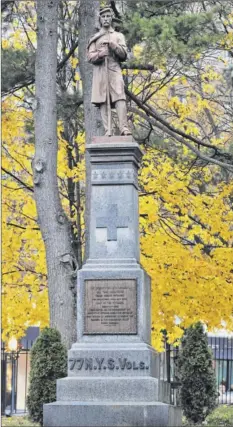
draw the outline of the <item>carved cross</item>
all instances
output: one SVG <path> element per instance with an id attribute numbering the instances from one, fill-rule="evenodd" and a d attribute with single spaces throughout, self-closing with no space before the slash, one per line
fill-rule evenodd
<path id="1" fill-rule="evenodd" d="M 99 228 L 107 228 L 107 240 L 110 241 L 117 241 L 117 228 L 128 228 L 129 223 L 130 219 L 127 215 L 127 217 L 118 217 L 118 211 L 117 206 L 118 205 L 114 204 L 112 205 L 108 205 L 107 208 L 107 216 L 105 217 L 98 217 L 96 220 L 96 227 Z"/>

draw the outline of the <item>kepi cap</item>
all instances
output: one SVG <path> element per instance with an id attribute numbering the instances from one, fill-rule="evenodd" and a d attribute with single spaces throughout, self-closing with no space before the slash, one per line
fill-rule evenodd
<path id="1" fill-rule="evenodd" d="M 113 9 L 112 11 L 111 7 L 102 7 L 104 8 L 100 9 L 99 15 L 100 17 L 103 13 L 110 12 L 113 16 Z"/>

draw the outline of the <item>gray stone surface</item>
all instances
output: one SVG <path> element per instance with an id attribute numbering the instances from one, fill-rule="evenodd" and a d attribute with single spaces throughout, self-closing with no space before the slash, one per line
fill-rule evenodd
<path id="1" fill-rule="evenodd" d="M 100 402 L 100 395 L 102 401 L 138 401 L 142 402 L 161 401 L 164 403 L 170 403 L 170 384 L 164 381 L 161 381 L 156 378 L 142 376 L 144 377 L 109 377 L 105 378 L 101 376 L 95 378 L 79 377 L 68 377 L 57 380 L 57 401 L 73 401 Z"/>
<path id="2" fill-rule="evenodd" d="M 90 257 L 78 273 L 77 290 L 77 341 L 68 352 L 68 377 L 57 380 L 57 402 L 44 405 L 44 427 L 74 427 L 161 426 L 181 426 L 181 409 L 169 404 L 170 400 L 170 384 L 159 380 L 159 360 L 155 351 L 151 346 L 151 297 L 150 278 L 139 264 L 138 190 L 137 174 L 142 154 L 138 145 L 129 137 L 106 137 L 96 140 L 86 148 L 90 151 L 92 190 L 91 194 L 90 233 Z M 97 294 L 94 287 L 100 283 L 104 284 L 98 288 L 103 290 L 109 282 L 111 290 L 120 283 L 125 283 L 128 289 L 117 299 L 108 295 Z M 121 306 L 129 310 L 132 321 L 125 326 L 118 318 Z M 114 327 L 110 326 L 110 322 L 109 312 L 113 318 Z M 98 325 L 93 325 L 97 318 Z"/>
<path id="3" fill-rule="evenodd" d="M 135 145 L 135 142 L 132 136 L 133 135 L 125 136 L 108 136 L 104 135 L 106 136 L 99 136 L 93 137 L 92 143 L 95 144 L 101 144 L 105 143 L 109 144 L 122 142 L 120 143 L 128 143 L 126 144 L 134 143 Z"/>
<path id="4" fill-rule="evenodd" d="M 86 147 L 90 154 L 92 183 L 91 196 L 90 229 L 91 240 L 90 251 L 90 259 L 120 259 L 131 258 L 139 261 L 139 226 L 138 222 L 139 218 L 138 207 L 138 170 L 141 157 L 142 154 L 137 143 L 133 142 L 131 144 L 114 142 L 110 144 L 91 144 Z"/>
<path id="5" fill-rule="evenodd" d="M 181 413 L 179 409 L 171 405 L 155 402 L 143 402 L 138 401 L 132 402 L 110 402 L 106 401 L 98 402 L 60 401 L 48 405 L 44 405 L 44 426 L 47 427 L 96 427 L 153 427 L 181 426 Z"/>
<path id="6" fill-rule="evenodd" d="M 88 343 L 81 345 L 77 343 L 72 346 L 68 353 L 68 376 L 81 377 L 89 377 L 94 378 L 99 376 L 106 377 L 151 377 L 159 378 L 159 361 L 155 350 L 151 347 L 146 345 L 121 343 L 116 344 L 110 343 L 108 345 L 104 344 L 99 345 Z"/>
<path id="7" fill-rule="evenodd" d="M 159 380 L 151 377 L 132 378 L 124 377 L 106 377 L 108 378 L 100 377 L 93 378 L 79 377 L 68 377 L 63 379 L 59 379 L 57 383 L 57 400 L 95 402 L 100 402 L 100 396 L 103 401 L 118 401 L 120 402 L 131 401 L 151 402 L 151 400 L 155 401 L 159 401 Z"/>

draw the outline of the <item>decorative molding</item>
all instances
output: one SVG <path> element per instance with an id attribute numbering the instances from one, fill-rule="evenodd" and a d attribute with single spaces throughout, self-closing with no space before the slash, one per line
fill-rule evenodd
<path id="1" fill-rule="evenodd" d="M 108 183 L 112 183 L 112 182 L 121 184 L 126 183 L 131 183 L 137 186 L 138 184 L 138 177 L 137 172 L 134 168 L 128 169 L 130 168 L 126 169 L 96 169 L 92 171 L 92 182 L 93 184 Z"/>

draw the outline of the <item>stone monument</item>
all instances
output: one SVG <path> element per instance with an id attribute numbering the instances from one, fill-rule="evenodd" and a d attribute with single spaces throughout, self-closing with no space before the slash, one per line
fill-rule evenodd
<path id="1" fill-rule="evenodd" d="M 121 137 L 111 136 L 97 137 L 86 147 L 90 154 L 91 168 L 91 188 L 90 239 L 89 258 L 78 274 L 77 289 L 77 341 L 68 352 L 68 377 L 57 380 L 57 402 L 44 405 L 44 427 L 116 426 L 181 426 L 181 410 L 169 403 L 169 384 L 159 380 L 159 367 L 157 354 L 151 346 L 151 325 L 150 278 L 140 265 L 138 194 L 138 174 L 142 153 L 138 145 L 129 134 L 128 126 L 125 118 Z M 111 134 L 111 122 L 108 115 L 107 119 L 103 118 L 108 135 Z M 88 46 L 93 54 L 95 49 L 93 39 Z M 109 55 L 109 47 L 102 48 Z M 109 90 L 111 104 L 113 92 Z M 107 103 L 107 114 L 111 105 Z"/>

